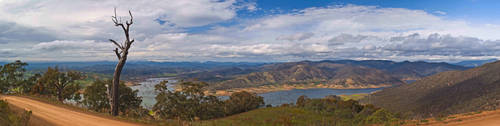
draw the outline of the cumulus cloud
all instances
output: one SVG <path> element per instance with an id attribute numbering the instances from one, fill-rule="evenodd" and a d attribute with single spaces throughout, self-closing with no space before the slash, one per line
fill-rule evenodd
<path id="1" fill-rule="evenodd" d="M 88 0 L 71 1 L 63 0 L 46 0 L 42 1 L 34 0 L 0 1 L 0 11 L 1 21 L 8 22 L 12 22 L 29 27 L 38 27 L 53 30 L 62 38 L 73 39 L 77 38 L 84 39 L 93 39 L 97 38 L 101 35 L 111 36 L 110 33 L 119 34 L 112 26 L 110 17 L 113 13 L 113 7 L 116 7 L 119 15 L 128 16 L 126 12 L 131 9 L 136 19 L 134 27 L 140 33 L 162 32 L 166 30 L 174 31 L 179 28 L 188 27 L 201 26 L 233 19 L 236 15 L 236 11 L 249 8 L 252 9 L 252 7 L 243 8 L 239 6 L 252 6 L 245 4 L 236 4 L 239 2 L 235 0 L 214 1 L 212 0 L 145 0 L 138 1 L 134 0 L 102 0 L 104 1 Z M 164 25 L 160 25 L 158 21 L 168 22 Z"/>
<path id="2" fill-rule="evenodd" d="M 441 15 L 446 15 L 448 13 L 441 11 L 434 11 L 434 13 Z"/>
<path id="3" fill-rule="evenodd" d="M 27 42 L 34 43 L 32 42 L 50 41 L 55 39 L 56 38 L 49 33 L 52 32 L 48 30 L 43 28 L 34 28 L 21 26 L 15 23 L 9 22 L 0 22 L 0 29 L 2 29 L 0 32 L 0 44 L 5 43 L 3 44 L 10 42 Z"/>
<path id="4" fill-rule="evenodd" d="M 113 46 L 109 43 L 101 42 L 97 42 L 93 40 L 75 41 L 56 40 L 56 41 L 47 42 L 43 42 L 35 45 L 33 47 L 34 50 L 47 51 L 57 51 L 55 52 L 64 51 L 69 51 L 67 52 L 74 51 L 82 50 L 89 51 L 101 51 L 108 50 L 112 49 Z"/>
<path id="5" fill-rule="evenodd" d="M 289 35 L 280 36 L 277 38 L 275 39 L 277 40 L 281 40 L 296 41 L 300 41 L 310 38 L 314 36 L 314 33 L 299 33 L 295 34 Z"/>
<path id="6" fill-rule="evenodd" d="M 495 50 L 500 49 L 500 40 L 490 41 L 492 40 L 483 40 L 478 38 L 461 36 L 441 35 L 437 33 L 426 36 L 422 36 L 416 33 L 411 35 L 399 37 L 395 37 L 391 38 L 392 43 L 384 47 L 384 49 L 395 52 L 399 55 L 407 56 L 418 55 L 430 55 L 453 56 L 493 56 L 498 54 L 499 52 Z"/>
<path id="7" fill-rule="evenodd" d="M 109 38 L 119 40 L 124 37 L 119 28 L 113 27 L 110 18 L 112 7 L 117 7 L 119 15 L 126 14 L 126 10 L 131 9 L 136 23 L 132 27 L 132 36 L 136 41 L 131 49 L 131 60 L 180 61 L 216 60 L 221 61 L 283 61 L 337 59 L 373 59 L 412 60 L 433 59 L 438 60 L 491 58 L 499 53 L 500 25 L 492 24 L 472 24 L 464 20 L 455 20 L 446 18 L 442 15 L 436 16 L 434 12 L 430 12 L 400 8 L 383 8 L 371 6 L 358 6 L 354 5 L 319 7 L 315 7 L 282 14 L 265 15 L 248 19 L 238 19 L 238 11 L 244 10 L 249 11 L 260 10 L 254 2 L 243 2 L 239 0 L 225 0 L 221 1 L 203 0 L 176 1 L 172 0 L 160 1 L 151 0 L 147 1 L 103 1 L 98 4 L 91 0 L 78 1 L 49 0 L 45 1 L 0 1 L 0 16 L 5 17 L 0 20 L 0 27 L 4 27 L 1 22 L 11 22 L 23 27 L 14 29 L 42 28 L 47 30 L 32 32 L 21 30 L 17 32 L 0 33 L 0 44 L 2 39 L 9 39 L 18 43 L 29 36 L 40 36 L 30 38 L 41 38 L 34 44 L 23 44 L 3 46 L 0 49 L 13 48 L 19 48 L 24 51 L 14 52 L 17 58 L 36 60 L 113 60 L 114 56 L 112 52 L 113 45 L 105 40 Z M 195 32 L 189 32 L 190 28 L 198 28 L 206 26 L 206 30 Z M 218 25 L 229 21 L 229 24 Z M 25 41 L 36 41 L 29 39 Z"/>

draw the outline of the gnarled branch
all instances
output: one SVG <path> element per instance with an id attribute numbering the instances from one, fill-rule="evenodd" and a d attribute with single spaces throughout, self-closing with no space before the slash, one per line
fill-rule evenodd
<path id="1" fill-rule="evenodd" d="M 119 44 L 115 41 L 112 39 L 110 39 L 108 40 L 112 42 L 122 50 L 125 48 L 120 44 Z"/>

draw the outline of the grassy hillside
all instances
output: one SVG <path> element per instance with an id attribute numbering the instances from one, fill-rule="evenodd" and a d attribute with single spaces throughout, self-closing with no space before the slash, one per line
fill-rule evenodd
<path id="1" fill-rule="evenodd" d="M 212 120 L 208 120 L 199 122 L 195 122 L 195 125 L 207 125 L 228 126 L 232 126 L 236 125 L 241 126 L 274 126 L 278 125 L 291 126 L 323 126 L 327 125 L 342 126 L 361 126 L 377 124 L 390 125 L 397 125 L 401 124 L 400 118 L 398 116 L 383 109 L 376 108 L 371 105 L 361 105 L 357 102 L 352 100 L 343 101 L 343 100 L 333 98 L 313 99 L 305 98 L 295 106 L 291 105 L 279 107 L 263 108 L 223 118 Z"/>
<path id="2" fill-rule="evenodd" d="M 500 102 L 500 74 L 500 62 L 494 62 L 475 68 L 464 71 L 453 71 L 445 72 L 422 79 L 408 85 L 403 85 L 391 88 L 387 88 L 379 92 L 373 94 L 362 100 L 364 102 L 373 104 L 390 110 L 396 112 L 402 112 L 414 117 L 421 117 L 440 116 L 444 115 L 469 112 L 481 110 L 489 110 L 496 109 Z"/>
<path id="3" fill-rule="evenodd" d="M 327 115 L 317 114 L 311 111 L 306 110 L 298 108 L 284 107 L 275 107 L 273 108 L 267 108 L 259 109 L 252 111 L 224 118 L 218 119 L 199 122 L 196 124 L 201 125 L 211 125 L 230 126 L 234 125 L 243 126 L 265 126 L 286 125 L 303 125 L 301 126 L 310 125 L 323 125 L 334 124 L 333 115 Z"/>

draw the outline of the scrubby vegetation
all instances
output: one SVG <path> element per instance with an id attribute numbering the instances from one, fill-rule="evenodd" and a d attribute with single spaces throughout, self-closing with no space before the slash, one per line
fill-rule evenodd
<path id="1" fill-rule="evenodd" d="M 342 100 L 342 98 L 337 96 L 328 96 L 324 98 L 320 99 L 310 99 L 304 96 L 300 96 L 297 101 L 297 107 L 312 111 L 321 114 L 327 114 L 325 115 L 331 114 L 338 119 L 333 120 L 333 124 L 342 124 L 357 125 L 380 124 L 397 124 L 400 118 L 400 116 L 387 111 L 388 110 L 381 109 L 369 104 L 367 105 L 361 105 L 358 101 L 352 100 Z"/>
<path id="2" fill-rule="evenodd" d="M 85 88 L 83 95 L 84 99 L 80 102 L 89 109 L 98 112 L 103 112 L 110 113 L 109 106 L 110 106 L 108 96 L 106 92 L 108 88 L 105 88 L 111 84 L 111 80 L 100 80 L 98 79 L 92 83 L 92 84 Z M 120 100 L 119 109 L 121 114 L 129 117 L 142 118 L 146 118 L 150 115 L 148 113 L 149 111 L 141 107 L 140 105 L 142 101 L 142 97 L 137 96 L 138 90 L 133 90 L 122 83 L 120 83 L 120 94 L 119 98 Z"/>
<path id="3" fill-rule="evenodd" d="M 9 107 L 7 102 L 3 100 L 0 100 L 0 125 L 3 126 L 27 126 L 31 115 L 31 111 L 17 112 L 13 110 Z"/>
<path id="4" fill-rule="evenodd" d="M 258 126 L 273 126 L 277 125 L 292 126 L 322 126 L 326 125 L 343 126 L 354 126 L 377 125 L 402 125 L 401 117 L 397 114 L 392 113 L 384 109 L 378 108 L 371 105 L 360 105 L 357 101 L 351 100 L 344 101 L 339 96 L 329 96 L 319 99 L 310 99 L 305 96 L 302 96 L 297 99 L 297 103 L 295 105 L 289 104 L 279 107 L 270 107 L 253 110 L 248 112 L 213 120 L 209 120 L 192 123 L 195 125 L 206 125 L 229 126 L 233 125 L 246 126 L 260 125 Z"/>
<path id="5" fill-rule="evenodd" d="M 167 82 L 165 81 L 155 86 L 156 89 L 159 93 L 156 98 L 157 102 L 154 106 L 152 110 L 154 113 L 156 118 L 161 120 L 170 119 L 177 119 L 190 121 L 211 119 L 218 118 L 251 110 L 264 105 L 263 98 L 252 93 L 244 92 L 233 93 L 228 100 L 222 101 L 218 97 L 211 95 L 206 95 L 206 88 L 207 84 L 203 82 L 183 82 L 179 83 L 180 89 L 175 91 L 167 88 Z"/>

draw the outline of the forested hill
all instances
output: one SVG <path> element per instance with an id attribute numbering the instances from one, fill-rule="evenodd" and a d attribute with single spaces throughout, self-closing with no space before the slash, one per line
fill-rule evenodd
<path id="1" fill-rule="evenodd" d="M 302 62 L 296 62 L 267 65 L 261 67 L 261 72 L 253 72 L 249 74 L 238 76 L 233 79 L 223 81 L 215 84 L 216 89 L 241 88 L 261 86 L 266 85 L 295 84 L 310 84 L 337 85 L 341 87 L 359 87 L 373 85 L 395 85 L 404 84 L 404 82 L 392 76 L 387 74 L 380 70 L 360 66 L 356 66 L 341 64 L 337 64 L 325 62 L 316 62 L 304 61 Z"/>
<path id="2" fill-rule="evenodd" d="M 362 100 L 364 102 L 374 104 L 395 112 L 401 112 L 416 117 L 425 117 L 461 113 L 482 110 L 489 110 L 496 109 L 500 103 L 500 62 L 489 63 L 482 66 L 463 71 L 453 71 L 445 72 L 424 78 L 408 85 L 401 85 L 396 87 L 383 89 L 382 91 L 377 92 Z"/>
<path id="3" fill-rule="evenodd" d="M 414 80 L 431 75 L 441 72 L 453 70 L 464 70 L 469 68 L 467 67 L 449 64 L 444 62 L 437 63 L 420 61 L 413 62 L 405 61 L 401 62 L 397 62 L 385 60 L 365 60 L 361 61 L 351 60 L 340 60 L 336 61 L 321 61 L 326 62 L 342 64 L 346 64 L 359 66 L 363 66 L 372 68 L 382 70 L 398 78 L 405 80 Z"/>
<path id="4" fill-rule="evenodd" d="M 420 61 L 414 62 L 405 61 L 403 62 L 398 62 L 383 60 L 365 60 L 361 61 L 351 60 L 325 60 L 323 61 L 308 61 L 281 63 L 267 64 L 260 66 L 241 68 L 243 67 L 236 67 L 216 69 L 180 75 L 179 77 L 186 79 L 195 78 L 204 81 L 210 82 L 219 89 L 233 88 L 238 87 L 252 87 L 261 85 L 280 84 L 314 83 L 333 84 L 344 84 L 348 81 L 352 84 L 360 85 L 389 83 L 399 84 L 396 80 L 415 80 L 441 72 L 453 70 L 464 70 L 469 68 L 445 63 L 432 63 Z M 373 73 L 379 73 L 379 75 L 373 75 Z"/>

